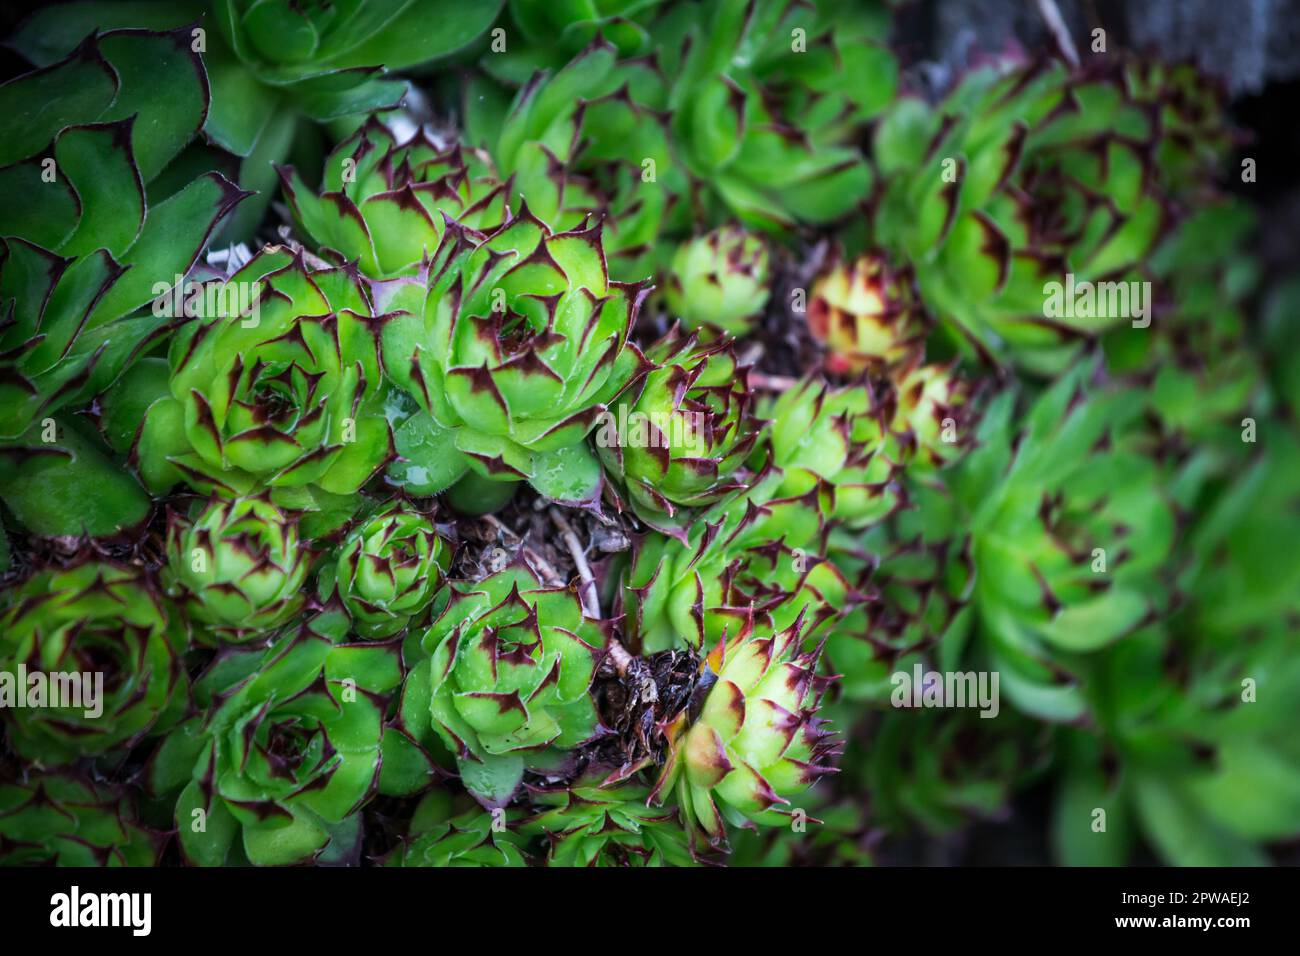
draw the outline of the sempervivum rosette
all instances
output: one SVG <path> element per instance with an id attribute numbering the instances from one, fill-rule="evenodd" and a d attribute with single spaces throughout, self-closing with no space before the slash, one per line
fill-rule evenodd
<path id="1" fill-rule="evenodd" d="M 785 629 L 805 610 L 809 633 L 855 604 L 862 597 L 833 564 L 820 556 L 826 524 L 825 500 L 813 492 L 800 497 L 774 497 L 782 475 L 770 470 L 759 475 L 751 490 L 735 493 L 699 515 L 688 531 L 672 536 L 653 531 L 640 539 L 623 577 L 626 630 L 632 643 L 646 653 L 688 647 L 704 652 L 726 633 L 732 634 L 752 614 L 769 631 Z"/>
<path id="2" fill-rule="evenodd" d="M 1039 374 L 1056 374 L 1078 353 L 1078 340 L 1137 318 L 1114 303 L 1049 303 L 1051 282 L 1072 294 L 1095 283 L 1137 280 L 1167 221 L 1161 181 L 1150 167 L 1164 135 L 1157 112 L 1135 98 L 1129 86 L 1112 78 L 1077 75 L 1060 63 L 999 75 L 991 68 L 970 73 L 944 102 L 933 109 L 916 99 L 900 100 L 876 130 L 875 152 L 888 183 L 874 226 L 877 240 L 914 263 L 922 298 L 967 353 L 989 355 Z"/>
<path id="3" fill-rule="evenodd" d="M 657 808 L 648 805 L 648 787 L 638 782 L 626 781 L 613 784 L 593 778 L 579 780 L 566 787 L 529 787 L 529 796 L 538 811 L 519 822 L 520 833 L 542 837 L 547 841 L 547 866 L 690 866 L 693 860 L 675 807 Z"/>
<path id="4" fill-rule="evenodd" d="M 450 563 L 451 547 L 427 517 L 399 499 L 366 518 L 351 530 L 338 550 L 337 556 L 323 565 L 318 577 L 318 593 L 324 600 L 337 593 L 353 622 L 353 630 L 362 637 L 381 638 L 397 633 L 428 608 L 444 585 L 444 575 Z"/>
<path id="5" fill-rule="evenodd" d="M 479 581 L 457 585 L 445 610 L 419 640 L 428 657 L 413 667 L 407 679 L 401 717 L 418 741 L 432 730 L 455 755 L 465 786 L 484 806 L 504 806 L 518 789 L 525 768 L 538 768 L 563 762 L 564 754 L 590 738 L 597 728 L 596 709 L 589 693 L 597 656 L 602 653 L 606 638 L 597 623 L 585 617 L 577 596 L 569 589 L 544 587 L 530 569 L 515 565 Z"/>
<path id="6" fill-rule="evenodd" d="M 393 476 L 413 494 L 438 492 L 470 470 L 478 477 L 500 482 L 528 481 L 542 494 L 567 502 L 594 502 L 601 487 L 600 463 L 584 441 L 609 403 L 636 379 L 646 363 L 628 336 L 647 288 L 609 280 L 599 227 L 556 233 L 526 209 L 487 237 L 457 228 L 449 231 L 428 279 L 427 305 L 423 282 L 398 283 L 388 307 L 403 310 L 383 327 L 384 362 L 387 372 L 420 406 L 398 429 L 398 449 L 404 460 Z"/>
<path id="7" fill-rule="evenodd" d="M 345 3 L 292 0 L 174 0 L 165 4 L 130 0 L 100 0 L 44 9 L 26 21 L 12 42 L 29 60 L 42 66 L 72 50 L 80 40 L 96 31 L 141 26 L 175 28 L 178 48 L 190 54 L 204 53 L 212 95 L 211 109 L 197 120 L 207 138 L 241 159 L 240 183 L 258 193 L 237 213 L 233 238 L 247 240 L 266 212 L 275 187 L 275 165 L 287 159 L 295 143 L 309 147 L 315 137 L 312 127 L 399 106 L 409 90 L 406 81 L 386 74 L 422 64 L 464 47 L 489 28 L 501 8 L 501 0 L 468 6 L 452 0 L 349 0 Z M 179 81 L 170 77 L 155 87 L 166 92 L 159 100 L 171 106 Z"/>
<path id="8" fill-rule="evenodd" d="M 326 496 L 352 494 L 392 458 L 392 439 L 382 408 L 384 391 L 379 359 L 378 330 L 384 319 L 374 315 L 368 293 L 353 270 L 309 268 L 300 255 L 280 246 L 267 247 L 203 301 L 210 312 L 186 324 L 171 341 L 167 373 L 152 384 L 150 366 L 140 364 L 121 385 L 122 393 L 147 409 L 132 452 L 147 486 L 161 491 L 182 480 L 200 490 L 235 496 L 269 488 L 278 504 L 308 510 L 318 507 L 317 491 Z M 232 302 L 249 303 L 239 311 L 229 307 Z"/>
<path id="9" fill-rule="evenodd" d="M 667 307 L 689 329 L 707 327 L 738 336 L 747 333 L 761 314 L 768 299 L 769 253 L 764 239 L 733 225 L 719 228 L 681 244 L 673 258 L 665 292 Z"/>
<path id="10" fill-rule="evenodd" d="M 42 866 L 111 867 L 156 865 L 163 840 L 162 835 L 143 826 L 130 797 L 109 786 L 73 774 L 44 772 L 22 781 L 0 783 L 0 866 Z"/>
<path id="11" fill-rule="evenodd" d="M 1141 396 L 1126 387 L 1091 384 L 1096 366 L 1083 362 L 1041 395 L 1029 410 L 1023 431 L 1010 426 L 1012 395 L 1000 397 L 982 424 L 975 451 L 963 463 L 962 505 L 970 510 L 971 553 L 976 573 L 973 599 L 1006 693 L 1021 708 L 1046 719 L 1076 720 L 1088 709 L 1074 673 L 1094 654 L 1131 634 L 1171 605 L 1169 560 L 1177 535 L 1174 511 L 1164 487 L 1162 467 L 1135 443 Z"/>
<path id="12" fill-rule="evenodd" d="M 708 504 L 745 485 L 745 473 L 740 471 L 760 434 L 762 424 L 751 414 L 752 394 L 748 386 L 749 366 L 740 366 L 730 338 L 701 343 L 695 333 L 685 335 L 676 327 L 646 351 L 646 356 L 656 367 L 647 374 L 639 391 L 626 393 L 611 408 L 594 440 L 609 471 L 618 476 L 638 514 L 653 524 L 682 524 L 685 509 Z"/>
<path id="13" fill-rule="evenodd" d="M 379 279 L 415 272 L 423 259 L 433 256 L 442 241 L 448 217 L 466 227 L 483 231 L 495 230 L 506 218 L 511 186 L 498 180 L 489 157 L 479 151 L 455 145 L 440 147 L 422 129 L 400 145 L 386 127 L 372 118 L 349 138 L 338 145 L 327 158 L 320 196 L 290 169 L 280 170 L 286 195 L 298 221 L 322 251 L 333 251 L 348 261 L 356 261 L 363 274 Z"/>
<path id="14" fill-rule="evenodd" d="M 381 780 L 381 752 L 391 751 L 383 726 L 387 697 L 401 682 L 400 648 L 393 642 L 342 643 L 347 622 L 321 617 L 289 630 L 265 648 L 232 647 L 216 658 L 194 685 L 196 712 L 165 737 L 150 765 L 150 786 L 156 795 L 175 799 L 175 821 L 183 854 L 191 864 L 210 866 L 238 863 L 282 865 L 311 862 L 328 849 L 346 854 L 358 837 L 359 819 L 354 813 L 378 788 L 391 789 L 387 770 Z"/>
<path id="15" fill-rule="evenodd" d="M 175 318 L 159 310 L 142 311 L 158 294 L 156 283 L 169 287 L 195 263 L 218 223 L 247 196 L 216 171 L 197 176 L 173 195 L 157 196 L 152 181 L 202 128 L 210 99 L 202 58 L 190 48 L 190 31 L 113 30 L 92 36 L 89 28 L 74 37 L 85 42 L 77 51 L 40 60 L 42 68 L 0 84 L 0 194 L 6 198 L 0 213 L 0 439 L 14 438 L 47 413 L 100 392 L 167 330 Z M 160 84 L 169 90 L 165 101 L 154 94 Z"/>
<path id="16" fill-rule="evenodd" d="M 728 0 L 718 4 L 671 3 L 647 27 L 656 55 L 619 60 L 619 51 L 600 36 L 559 71 L 534 75 L 507 111 L 499 91 L 475 85 L 465 98 L 469 141 L 489 147 L 502 171 L 517 174 L 517 186 L 540 211 L 573 208 L 581 201 L 568 198 L 576 182 L 593 179 L 609 199 L 611 248 L 637 274 L 665 269 L 672 252 L 662 239 L 686 239 L 700 226 L 707 228 L 732 219 L 769 231 L 786 234 L 800 225 L 831 223 L 844 217 L 871 191 L 871 173 L 854 140 L 868 121 L 892 98 L 896 82 L 895 59 L 879 41 L 887 29 L 882 11 L 828 0 L 812 3 Z"/>
<path id="17" fill-rule="evenodd" d="M 164 579 L 172 596 L 180 602 L 188 617 L 221 642 L 238 643 L 256 638 L 291 618 L 303 605 L 302 587 L 309 567 L 308 555 L 299 538 L 297 523 L 263 496 L 229 500 L 214 498 L 190 520 L 174 517 L 169 528 Z"/>
<path id="18" fill-rule="evenodd" d="M 942 467 L 957 459 L 969 449 L 973 433 L 975 413 L 972 382 L 960 373 L 955 363 L 943 365 L 913 363 L 899 372 L 894 381 L 893 402 L 890 428 L 899 441 L 897 456 L 909 465 L 915 462 L 921 469 Z"/>
<path id="19" fill-rule="evenodd" d="M 408 834 L 399 846 L 383 860 L 384 865 L 394 867 L 522 867 L 527 865 L 522 849 L 527 841 L 508 827 L 498 827 L 498 817 L 476 805 L 457 813 L 447 792 L 434 790 L 424 796 L 415 809 Z"/>
<path id="20" fill-rule="evenodd" d="M 831 762 L 839 752 L 839 740 L 816 715 L 826 681 L 815 674 L 820 648 L 805 652 L 801 648 L 806 636 L 801 619 L 784 630 L 765 636 L 754 631 L 750 620 L 736 633 L 720 642 L 704 661 L 700 703 L 677 716 L 665 731 L 669 741 L 669 754 L 651 797 L 660 801 L 673 793 L 693 832 L 698 828 L 714 846 L 726 843 L 726 823 L 741 826 L 749 824 L 788 825 L 792 798 L 832 769 Z"/>
<path id="21" fill-rule="evenodd" d="M 763 408 L 763 413 L 771 422 L 768 444 L 774 465 L 782 471 L 780 494 L 797 497 L 818 490 L 828 499 L 824 506 L 829 518 L 858 529 L 879 520 L 897 508 L 901 497 L 895 478 L 900 450 L 885 428 L 885 408 L 867 384 L 838 388 L 807 378 Z"/>
<path id="22" fill-rule="evenodd" d="M 826 365 L 831 372 L 854 373 L 869 370 L 880 372 L 917 356 L 923 348 L 927 327 L 909 272 L 892 268 L 884 254 L 873 252 L 858 257 L 847 263 L 838 263 L 815 281 L 807 307 L 807 323 L 810 331 L 827 349 Z"/>
<path id="23" fill-rule="evenodd" d="M 184 696 L 185 677 L 180 662 L 185 638 L 170 624 L 165 605 L 151 581 L 137 569 L 105 563 L 88 563 L 66 570 L 52 569 L 38 572 L 7 595 L 9 605 L 0 616 L 0 671 L 6 675 L 9 692 L 26 693 L 29 706 L 4 706 L 1 710 L 11 725 L 9 740 L 18 753 L 47 765 L 65 763 L 85 755 L 99 755 L 134 744 L 151 732 L 165 728 Z M 19 687 L 19 676 L 25 672 L 29 679 Z M 43 686 L 39 703 L 34 695 Z"/>

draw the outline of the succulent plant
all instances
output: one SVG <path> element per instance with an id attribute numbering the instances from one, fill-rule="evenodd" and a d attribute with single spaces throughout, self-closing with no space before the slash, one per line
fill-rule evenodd
<path id="1" fill-rule="evenodd" d="M 162 836 L 142 825 L 128 796 L 112 788 L 69 773 L 44 772 L 27 780 L 0 783 L 0 864 L 8 866 L 62 866 L 91 867 L 152 866 L 158 862 Z"/>
<path id="2" fill-rule="evenodd" d="M 988 355 L 1042 375 L 1058 374 L 1079 351 L 1078 341 L 1138 317 L 1126 283 L 1144 281 L 1143 264 L 1168 225 L 1159 177 L 1148 175 L 1148 154 L 1160 148 L 1162 132 L 1155 114 L 1113 78 L 1076 75 L 1063 65 L 1053 64 L 1000 74 L 990 68 L 970 73 L 944 102 L 933 109 L 914 99 L 900 100 L 877 127 L 874 149 L 887 184 L 875 225 L 875 240 L 914 263 L 922 298 L 968 355 Z M 1080 298 L 1052 307 L 1051 283 L 1058 283 L 1057 299 Z M 1115 283 L 1116 296 L 1094 283 Z"/>
<path id="3" fill-rule="evenodd" d="M 675 808 L 655 808 L 647 805 L 648 788 L 636 781 L 603 786 L 598 779 L 559 788 L 530 788 L 529 796 L 538 808 L 535 814 L 521 821 L 519 829 L 524 834 L 544 837 L 548 845 L 547 866 L 690 866 L 693 860 Z"/>
<path id="4" fill-rule="evenodd" d="M 146 485 L 159 492 L 182 480 L 197 489 L 232 497 L 269 489 L 276 503 L 305 511 L 317 509 L 331 495 L 349 495 L 382 470 L 392 456 L 392 438 L 383 410 L 387 391 L 380 368 L 379 331 L 387 317 L 377 316 L 356 273 L 346 268 L 311 269 L 299 253 L 277 246 L 264 248 L 248 264 L 194 302 L 201 312 L 172 338 L 165 377 L 140 364 L 133 370 L 143 381 L 124 379 L 119 386 L 122 404 L 143 417 L 132 451 Z"/>
<path id="5" fill-rule="evenodd" d="M 510 87 L 523 86 L 539 69 L 561 67 L 598 36 L 615 46 L 624 57 L 644 54 L 653 47 L 645 24 L 665 0 L 598 0 L 562 5 L 543 5 L 524 0 L 509 0 L 502 19 L 505 43 L 503 49 L 493 46 L 490 53 L 481 58 L 481 65 L 493 78 Z"/>
<path id="6" fill-rule="evenodd" d="M 445 793 L 433 791 L 423 798 L 413 814 L 410 832 L 405 840 L 384 862 L 389 866 L 412 867 L 521 867 L 527 864 L 520 846 L 526 841 L 506 827 L 498 827 L 497 820 L 505 821 L 477 806 L 453 815 Z"/>
<path id="7" fill-rule="evenodd" d="M 525 769 L 552 765 L 595 733 L 598 720 L 588 687 L 606 640 L 597 623 L 585 617 L 579 600 L 569 589 L 545 587 L 527 566 L 513 565 L 480 581 L 457 585 L 445 610 L 418 639 L 427 656 L 410 670 L 402 705 L 403 720 L 422 738 L 429 727 L 454 754 L 465 786 L 486 807 L 503 807 L 519 787 Z"/>
<path id="8" fill-rule="evenodd" d="M 910 673 L 916 662 L 952 663 L 969 641 L 975 620 L 970 601 L 974 583 L 969 537 L 961 522 L 963 513 L 952 492 L 939 482 L 913 479 L 905 488 L 909 505 L 857 536 L 836 528 L 827 549 L 831 558 L 867 597 L 844 614 L 828 632 L 825 661 L 837 676 L 837 693 L 842 700 L 883 703 L 891 699 L 891 676 L 900 671 Z"/>
<path id="9" fill-rule="evenodd" d="M 637 513 L 651 524 L 680 525 L 690 509 L 709 504 L 746 485 L 743 466 L 761 432 L 762 423 L 751 415 L 752 394 L 747 382 L 749 367 L 740 365 L 732 341 L 723 338 L 701 343 L 696 333 L 686 335 L 676 326 L 663 338 L 647 349 L 646 357 L 654 366 L 638 389 L 627 391 L 610 407 L 594 440 L 609 473 L 618 477 Z"/>
<path id="10" fill-rule="evenodd" d="M 203 64 L 180 32 L 112 31 L 88 38 L 69 55 L 0 86 L 5 118 L 0 128 L 0 193 L 6 196 L 0 226 L 0 439 L 18 438 L 36 420 L 72 402 L 85 400 L 109 385 L 134 358 L 165 334 L 174 319 L 158 310 L 140 311 L 193 266 L 216 226 L 245 196 L 218 172 L 196 175 L 182 188 L 167 192 L 158 175 L 198 132 L 209 105 Z M 168 98 L 156 94 L 161 82 L 169 88 Z M 82 91 L 75 99 L 65 96 L 70 88 Z"/>
<path id="11" fill-rule="evenodd" d="M 942 467 L 959 458 L 970 446 L 975 418 L 971 383 L 952 365 L 922 364 L 915 362 L 899 372 L 895 380 L 891 429 L 900 440 L 899 456 L 910 464 L 914 462 L 925 468 Z"/>
<path id="12" fill-rule="evenodd" d="M 323 252 L 334 253 L 345 262 L 355 262 L 365 275 L 378 279 L 417 273 L 423 260 L 434 257 L 446 232 L 448 220 L 481 232 L 492 232 L 507 220 L 511 187 L 497 178 L 490 158 L 480 151 L 455 144 L 441 147 L 422 129 L 400 145 L 388 129 L 372 117 L 332 151 L 326 160 L 321 195 L 308 187 L 293 169 L 280 169 L 285 193 L 297 219 Z"/>
<path id="13" fill-rule="evenodd" d="M 782 233 L 800 224 L 824 224 L 843 217 L 869 191 L 871 178 L 863 158 L 849 143 L 865 123 L 892 98 L 896 81 L 894 57 L 876 41 L 886 32 L 884 8 L 827 2 L 805 4 L 774 0 L 753 4 L 731 0 L 710 6 L 690 3 L 671 4 L 647 27 L 656 55 L 620 60 L 616 48 L 599 37 L 562 69 L 533 77 L 506 109 L 500 96 L 479 84 L 466 95 L 469 141 L 489 148 L 498 164 L 543 217 L 587 205 L 595 182 L 610 211 L 609 243 L 615 274 L 636 276 L 665 268 L 668 256 L 658 243 L 738 218 L 747 225 Z"/>
<path id="14" fill-rule="evenodd" d="M 647 363 L 628 337 L 646 288 L 608 280 L 599 226 L 573 232 L 555 232 L 525 209 L 487 237 L 476 238 L 458 229 L 447 237 L 429 280 L 426 306 L 423 283 L 410 282 L 396 292 L 388 307 L 398 310 L 382 330 L 385 371 L 419 404 L 417 412 L 400 423 L 397 450 L 408 463 L 394 477 L 413 494 L 441 491 L 468 471 L 494 482 L 528 481 L 547 497 L 569 502 L 593 502 L 601 490 L 601 466 L 584 441 L 609 403 L 639 378 Z"/>
<path id="15" fill-rule="evenodd" d="M 913 287 L 914 281 L 911 275 L 891 267 L 886 257 L 878 252 L 860 256 L 847 263 L 837 263 L 815 281 L 807 306 L 806 318 L 809 331 L 827 348 L 826 365 L 831 372 L 843 374 L 870 370 L 880 372 L 917 358 L 925 345 L 926 323 Z"/>
<path id="16" fill-rule="evenodd" d="M 4 716 L 10 724 L 10 745 L 26 758 L 50 766 L 70 763 L 82 755 L 97 756 L 128 748 L 178 718 L 187 680 L 180 659 L 186 646 L 152 581 L 138 569 L 107 563 L 84 563 L 71 568 L 40 570 L 5 596 L 7 605 L 0 617 L 0 670 L 8 680 Z M 27 706 L 18 706 L 14 695 L 24 695 Z"/>
<path id="17" fill-rule="evenodd" d="M 748 822 L 782 825 L 789 822 L 792 797 L 833 769 L 829 762 L 839 753 L 837 737 L 815 715 L 825 682 L 815 674 L 820 649 L 803 652 L 804 627 L 801 619 L 783 631 L 764 636 L 752 630 L 752 622 L 716 646 L 704 663 L 711 678 L 697 716 L 685 711 L 666 730 L 671 748 L 651 800 L 660 800 L 673 791 L 690 827 L 701 831 L 713 845 L 725 843 L 726 821 L 740 826 Z"/>
<path id="18" fill-rule="evenodd" d="M 307 552 L 300 542 L 296 520 L 282 512 L 264 496 L 233 499 L 212 499 L 190 521 L 174 517 L 168 531 L 165 582 L 170 595 L 181 604 L 188 619 L 199 624 L 202 632 L 224 643 L 241 643 L 262 638 L 298 613 L 304 602 L 303 586 L 309 567 Z"/>
<path id="19" fill-rule="evenodd" d="M 672 313 L 690 330 L 716 329 L 734 336 L 746 335 L 764 308 L 768 300 L 769 254 L 766 243 L 758 236 L 733 225 L 716 229 L 679 245 L 673 257 L 665 291 L 666 304 Z"/>
<path id="20" fill-rule="evenodd" d="M 165 737 L 150 765 L 150 787 L 159 796 L 175 796 L 175 823 L 182 851 L 190 863 L 209 866 L 244 860 L 255 865 L 284 865 L 311 861 L 327 850 L 357 839 L 357 810 L 380 786 L 386 697 L 401 683 L 400 647 L 392 642 L 341 643 L 338 622 L 319 618 L 288 629 L 263 648 L 234 648 L 217 657 L 194 685 L 196 713 Z"/>
<path id="21" fill-rule="evenodd" d="M 400 500 L 386 506 L 354 527 L 338 550 L 337 557 L 325 563 L 318 576 L 318 594 L 326 600 L 336 592 L 351 617 L 354 631 L 362 637 L 379 638 L 390 636 L 407 627 L 411 620 L 428 609 L 444 586 L 452 548 L 428 518 Z"/>
<path id="22" fill-rule="evenodd" d="M 822 502 L 814 492 L 800 497 L 774 497 L 781 475 L 770 470 L 760 475 L 748 491 L 735 493 L 702 513 L 688 530 L 673 536 L 652 531 L 637 542 L 631 562 L 622 576 L 625 628 L 631 640 L 644 654 L 689 646 L 702 652 L 726 635 L 734 635 L 753 615 L 765 631 L 785 630 L 806 610 L 805 626 L 812 633 L 857 603 L 862 597 L 837 567 L 820 555 L 826 522 Z"/>
<path id="23" fill-rule="evenodd" d="M 816 492 L 825 499 L 822 507 L 830 519 L 852 528 L 862 528 L 882 518 L 896 509 L 901 502 L 895 477 L 902 451 L 885 426 L 886 409 L 869 385 L 859 385 L 836 388 L 808 377 L 764 406 L 763 415 L 772 422 L 767 444 L 773 463 L 781 472 L 780 494 L 794 498 Z"/>
<path id="24" fill-rule="evenodd" d="M 364 0 L 345 4 L 330 2 L 301 3 L 294 0 L 171 0 L 164 2 L 98 0 L 65 4 L 39 12 L 24 23 L 12 42 L 37 67 L 58 60 L 94 31 L 140 27 L 174 31 L 186 48 L 203 54 L 212 91 L 211 108 L 203 122 L 206 134 L 219 146 L 241 158 L 239 177 L 241 185 L 258 193 L 238 214 L 230 232 L 238 240 L 248 239 L 265 213 L 276 182 L 274 166 L 287 158 L 295 143 L 310 146 L 312 123 L 326 124 L 399 105 L 407 94 L 407 82 L 384 74 L 425 63 L 463 48 L 487 30 L 502 6 L 502 0 L 466 5 L 440 0 Z"/>
<path id="25" fill-rule="evenodd" d="M 1142 406 L 1130 389 L 1090 385 L 1094 364 L 1084 362 L 1035 400 L 1013 447 L 1008 429 L 1011 395 L 1000 397 L 981 429 L 979 450 L 967 459 L 970 477 L 960 493 L 970 510 L 971 554 L 976 574 L 973 600 L 1006 694 L 1020 709 L 1046 720 L 1078 720 L 1088 708 L 1077 681 L 1069 676 L 1090 654 L 1109 646 L 1168 609 L 1171 598 L 1168 562 L 1175 542 L 1176 526 L 1171 502 L 1163 490 L 1160 466 L 1135 445 L 1129 433 Z"/>

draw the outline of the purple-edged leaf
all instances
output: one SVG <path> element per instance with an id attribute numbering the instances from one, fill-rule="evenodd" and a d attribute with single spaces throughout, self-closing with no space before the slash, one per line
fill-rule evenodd
<path id="1" fill-rule="evenodd" d="M 100 117 L 110 106 L 119 89 L 117 76 L 94 42 L 88 39 L 63 60 L 0 85 L 0 168 L 32 157 L 46 148 L 61 129 L 72 124 Z"/>
<path id="2" fill-rule="evenodd" d="M 100 302 L 92 316 L 90 325 L 95 326 L 128 313 L 152 300 L 157 294 L 153 289 L 156 282 L 174 283 L 177 275 L 185 275 L 205 247 L 216 224 L 247 195 L 219 174 L 210 173 L 191 183 L 188 187 L 149 210 L 147 220 L 139 238 L 122 261 L 129 269 Z"/>

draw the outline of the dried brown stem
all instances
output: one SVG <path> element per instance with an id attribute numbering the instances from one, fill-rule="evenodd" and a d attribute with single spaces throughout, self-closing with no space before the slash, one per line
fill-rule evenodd
<path id="1" fill-rule="evenodd" d="M 567 548 L 575 563 L 581 582 L 580 595 L 584 611 L 588 617 L 600 619 L 601 613 L 596 582 L 578 537 L 567 520 L 557 509 L 551 508 L 548 513 L 550 518 L 559 530 Z"/>

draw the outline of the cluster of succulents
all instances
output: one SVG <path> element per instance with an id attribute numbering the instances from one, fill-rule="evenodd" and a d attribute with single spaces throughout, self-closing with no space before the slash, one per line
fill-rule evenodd
<path id="1" fill-rule="evenodd" d="M 1220 189 L 1231 136 L 1212 85 L 1195 70 L 1132 57 L 980 67 L 931 102 L 909 89 L 889 44 L 890 4 L 828 0 L 613 0 L 573 4 L 409 2 L 84 2 L 35 14 L 11 41 L 33 68 L 0 86 L 0 864 L 91 865 L 662 866 L 873 862 L 883 834 L 944 833 L 1008 811 L 1028 784 L 1052 783 L 1054 851 L 1067 863 L 1123 863 L 1147 852 L 1174 863 L 1257 863 L 1300 834 L 1298 562 L 1277 547 L 1297 534 L 1297 291 L 1283 289 L 1256 330 L 1261 271 L 1245 249 L 1253 213 Z M 1052 308 L 1048 287 L 1148 283 L 1141 315 Z M 996 679 L 983 712 L 949 696 L 951 675 Z"/>

